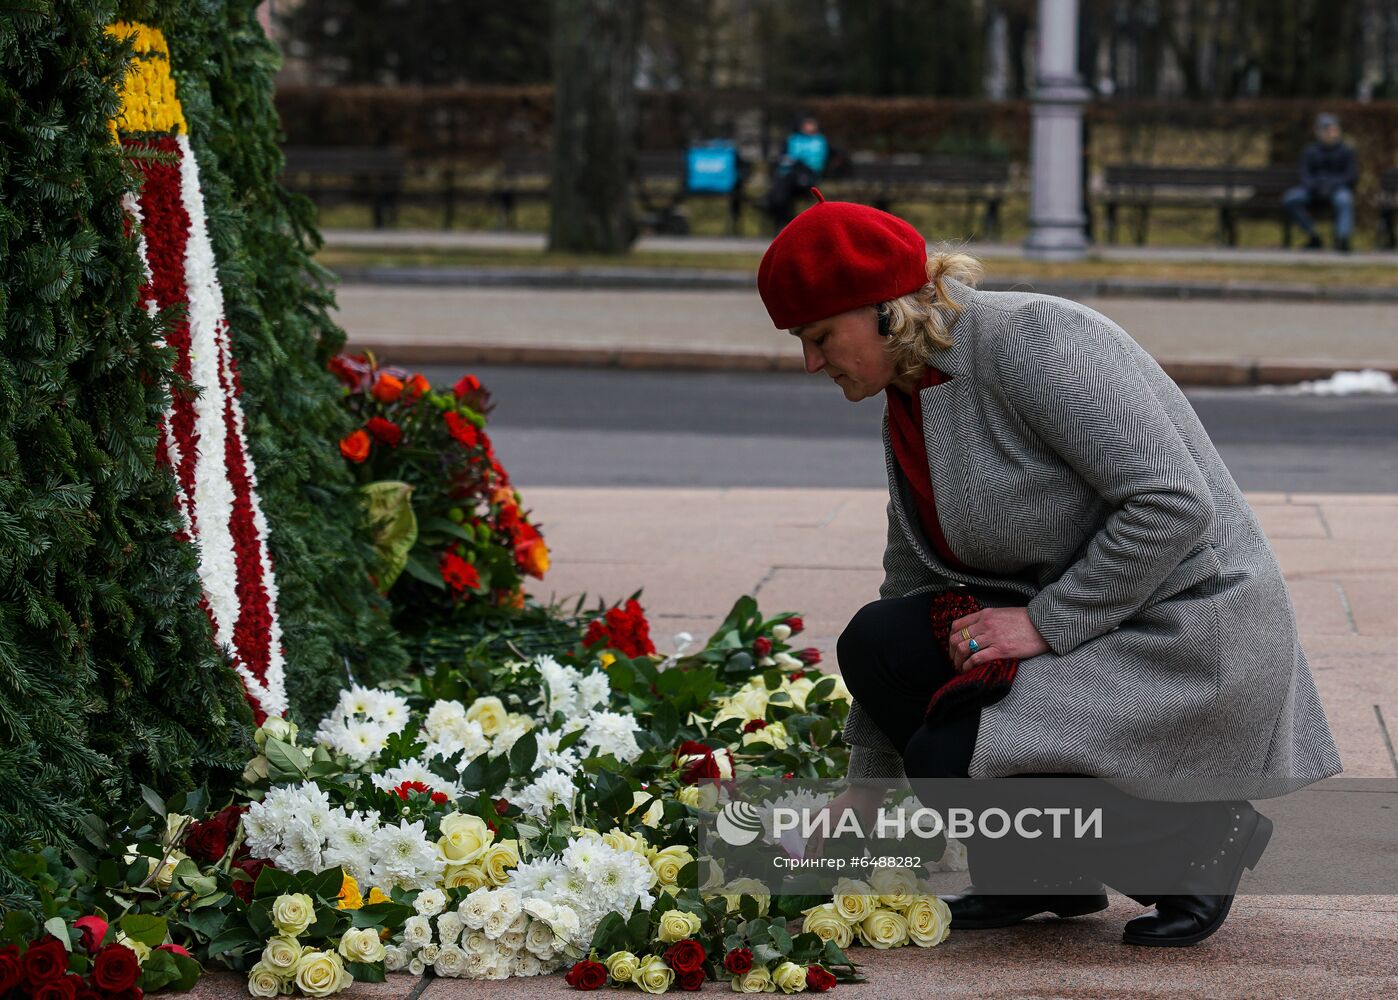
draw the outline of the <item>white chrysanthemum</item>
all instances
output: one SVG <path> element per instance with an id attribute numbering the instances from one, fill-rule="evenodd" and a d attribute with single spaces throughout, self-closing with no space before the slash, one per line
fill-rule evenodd
<path id="1" fill-rule="evenodd" d="M 446 896 L 439 888 L 431 887 L 421 891 L 414 902 L 414 907 L 417 913 L 424 916 L 431 917 L 442 913 L 446 903 Z"/>
<path id="2" fill-rule="evenodd" d="M 533 729 L 534 725 L 533 721 L 523 714 L 512 713 L 507 719 L 493 738 L 489 753 L 493 758 L 509 752 L 518 739 Z"/>
<path id="3" fill-rule="evenodd" d="M 441 949 L 433 964 L 433 971 L 438 977 L 456 978 L 461 977 L 465 971 L 467 959 L 466 953 L 460 948 L 454 945 L 444 945 Z"/>
<path id="4" fill-rule="evenodd" d="M 589 876 L 593 867 L 601 858 L 606 856 L 609 850 L 608 845 L 599 840 L 575 837 L 571 839 L 560 855 L 560 859 L 565 867 L 573 871 L 577 871 Z"/>
<path id="5" fill-rule="evenodd" d="M 527 815 L 541 821 L 545 821 L 554 808 L 561 805 L 572 815 L 576 790 L 571 777 L 556 769 L 548 769 L 537 775 L 534 781 L 520 791 L 515 801 Z"/>
<path id="6" fill-rule="evenodd" d="M 265 802 L 252 802 L 242 818 L 244 841 L 254 857 L 267 858 L 277 851 L 281 830 L 269 814 Z"/>
<path id="7" fill-rule="evenodd" d="M 588 712 L 599 708 L 603 708 L 609 703 L 611 690 L 610 681 L 606 673 L 602 671 L 595 671 L 585 676 L 577 683 L 577 707 L 580 712 Z"/>
<path id="8" fill-rule="evenodd" d="M 458 701 L 437 700 L 428 712 L 424 724 L 424 731 L 429 739 L 438 740 L 461 724 L 466 722 L 465 706 Z"/>
<path id="9" fill-rule="evenodd" d="M 557 858 L 544 857 L 523 861 L 510 872 L 507 881 L 508 885 L 518 889 L 526 903 L 535 898 L 553 899 L 557 894 L 565 868 Z"/>
<path id="10" fill-rule="evenodd" d="M 273 864 L 280 870 L 290 872 L 318 872 L 324 869 L 322 849 L 323 845 L 321 834 L 307 823 L 297 821 L 290 824 L 283 832 L 281 849 L 272 856 Z"/>
<path id="11" fill-rule="evenodd" d="M 541 656 L 534 661 L 543 683 L 541 694 L 543 703 L 544 715 L 550 717 L 557 712 L 562 712 L 566 716 L 577 715 L 577 684 L 581 679 L 581 675 L 575 668 L 562 666 L 552 656 Z"/>
<path id="12" fill-rule="evenodd" d="M 429 919 L 422 915 L 416 914 L 407 919 L 403 925 L 402 936 L 405 946 L 414 951 L 419 950 L 432 942 L 433 938 L 433 930 Z"/>
<path id="13" fill-rule="evenodd" d="M 626 763 L 641 755 L 641 750 L 636 741 L 636 734 L 642 729 L 633 715 L 603 711 L 594 711 L 587 717 L 587 728 L 581 742 L 585 749 L 598 748 L 602 754 L 612 754 L 618 761 Z"/>
<path id="14" fill-rule="evenodd" d="M 371 882 L 381 888 L 396 886 L 407 889 L 424 888 L 435 885 L 442 874 L 444 863 L 439 857 L 436 844 L 426 839 L 423 821 L 408 823 L 405 819 L 397 826 L 383 826 L 376 832 L 373 844 L 374 863 L 371 872 Z"/>
<path id="15" fill-rule="evenodd" d="M 369 717 L 380 724 L 391 734 L 398 734 L 407 725 L 410 715 L 407 700 L 397 693 L 379 689 L 376 693 L 376 703 L 369 713 Z"/>
<path id="16" fill-rule="evenodd" d="M 361 883 L 366 881 L 370 872 L 373 838 L 379 827 L 378 816 L 376 812 L 345 814 L 338 809 L 339 816 L 328 834 L 328 843 L 324 853 L 324 862 L 326 867 L 340 866 L 352 877 Z"/>
<path id="17" fill-rule="evenodd" d="M 380 723 L 368 719 L 347 721 L 343 727 L 343 732 L 337 734 L 339 742 L 337 748 L 357 763 L 364 763 L 376 757 L 383 749 L 390 734 Z"/>

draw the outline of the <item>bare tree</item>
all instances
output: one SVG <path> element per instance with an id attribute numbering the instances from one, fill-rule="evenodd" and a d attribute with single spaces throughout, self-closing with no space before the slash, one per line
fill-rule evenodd
<path id="1" fill-rule="evenodd" d="M 638 104 L 635 86 L 636 53 L 641 19 L 639 0 L 555 0 L 553 7 L 552 53 L 555 80 L 549 242 L 550 250 L 581 253 L 621 254 L 627 252 L 637 233 L 632 207 L 637 138 Z"/>

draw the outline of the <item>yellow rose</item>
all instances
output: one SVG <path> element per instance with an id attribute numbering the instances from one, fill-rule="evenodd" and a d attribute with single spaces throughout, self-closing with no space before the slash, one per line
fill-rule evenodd
<path id="1" fill-rule="evenodd" d="M 877 895 L 868 884 L 860 880 L 840 878 L 833 888 L 834 905 L 839 915 L 852 924 L 858 924 L 877 908 Z"/>
<path id="2" fill-rule="evenodd" d="M 338 952 L 347 961 L 358 963 L 375 963 L 384 959 L 385 949 L 377 931 L 372 928 L 352 929 L 344 932 L 339 943 Z"/>
<path id="3" fill-rule="evenodd" d="M 604 963 L 611 978 L 618 983 L 624 983 L 632 981 L 640 965 L 640 961 L 636 955 L 628 951 L 616 951 L 607 957 Z"/>
<path id="4" fill-rule="evenodd" d="M 293 938 L 285 936 L 277 936 L 268 940 L 261 957 L 261 963 L 274 971 L 280 976 L 285 977 L 293 975 L 297 964 L 305 949 Z"/>
<path id="5" fill-rule="evenodd" d="M 679 888 L 677 881 L 680 870 L 694 858 L 688 848 L 682 845 L 672 845 L 657 852 L 650 860 L 651 867 L 655 872 L 661 888 L 672 890 Z"/>
<path id="6" fill-rule="evenodd" d="M 803 931 L 815 932 L 823 941 L 834 941 L 837 946 L 843 950 L 851 945 L 853 938 L 853 926 L 836 909 L 832 903 L 826 903 L 804 911 Z"/>
<path id="7" fill-rule="evenodd" d="M 377 887 L 372 887 L 367 898 L 367 904 L 372 905 L 378 903 L 391 901 L 391 897 Z"/>
<path id="8" fill-rule="evenodd" d="M 282 991 L 282 980 L 275 971 L 267 966 L 265 962 L 260 961 L 249 970 L 247 989 L 251 996 L 261 998 L 269 998 L 278 996 Z"/>
<path id="9" fill-rule="evenodd" d="M 306 951 L 297 963 L 295 978 L 296 986 L 305 994 L 312 997 L 325 997 L 344 989 L 353 982 L 353 978 L 345 969 L 339 955 L 332 952 L 322 951 Z"/>
<path id="10" fill-rule="evenodd" d="M 785 993 L 803 992 L 807 987 L 806 968 L 789 961 L 785 961 L 772 970 L 771 977 L 774 983 Z"/>
<path id="11" fill-rule="evenodd" d="M 345 910 L 356 910 L 363 907 L 364 901 L 357 882 L 352 876 L 346 873 L 343 877 L 342 885 L 339 897 L 338 909 Z"/>
<path id="12" fill-rule="evenodd" d="M 906 912 L 909 938 L 920 947 L 931 947 L 943 942 L 950 934 L 951 916 L 948 905 L 934 894 L 914 897 Z"/>
<path id="13" fill-rule="evenodd" d="M 901 946 L 909 941 L 909 928 L 907 919 L 901 914 L 893 910 L 877 909 L 870 913 L 857 927 L 858 936 L 864 944 L 879 949 L 884 949 Z"/>
<path id="14" fill-rule="evenodd" d="M 653 799 L 652 803 L 641 817 L 640 822 L 647 827 L 654 828 L 658 827 L 663 817 L 663 802 L 659 797 L 655 797 L 648 791 L 638 791 L 633 792 L 633 805 L 628 809 L 627 814 L 633 814 L 645 801 Z"/>
<path id="15" fill-rule="evenodd" d="M 493 841 L 494 835 L 481 817 L 455 812 L 444 817 L 440 822 L 441 837 L 438 842 L 438 850 L 444 860 L 452 864 L 462 864 L 476 859 Z"/>
<path id="16" fill-rule="evenodd" d="M 505 723 L 508 713 L 500 699 L 495 696 L 477 698 L 466 711 L 466 720 L 479 722 L 485 736 L 492 737 L 498 734 Z"/>
<path id="17" fill-rule="evenodd" d="M 114 942 L 124 945 L 135 953 L 139 965 L 143 965 L 150 956 L 151 952 L 150 946 L 127 936 L 125 932 L 119 930 Z"/>
<path id="18" fill-rule="evenodd" d="M 644 992 L 658 994 L 666 992 L 675 979 L 675 973 L 660 955 L 650 955 L 643 960 L 633 975 L 632 980 Z"/>
<path id="19" fill-rule="evenodd" d="M 689 937 L 703 927 L 701 918 L 690 912 L 678 910 L 669 910 L 662 915 L 659 922 L 657 935 L 660 941 L 666 943 L 674 943 Z"/>
<path id="20" fill-rule="evenodd" d="M 768 912 L 771 896 L 764 883 L 754 878 L 744 877 L 735 879 L 725 885 L 722 892 L 727 904 L 727 912 L 738 912 L 740 908 L 740 896 L 745 895 L 754 896 L 758 905 L 758 916 L 764 915 Z"/>
<path id="21" fill-rule="evenodd" d="M 749 972 L 740 977 L 733 977 L 730 981 L 730 986 L 733 991 L 749 993 L 764 992 L 775 992 L 776 986 L 768 969 L 761 965 L 755 965 Z"/>
<path id="22" fill-rule="evenodd" d="M 173 844 L 177 843 L 184 835 L 192 821 L 192 817 L 182 814 L 172 812 L 166 815 L 166 831 L 162 838 L 162 846 L 168 849 Z"/>
<path id="23" fill-rule="evenodd" d="M 444 885 L 449 888 L 466 888 L 470 890 L 480 889 L 487 885 L 487 876 L 482 866 L 478 861 L 467 864 L 446 866 L 443 876 Z"/>
<path id="24" fill-rule="evenodd" d="M 918 892 L 917 878 L 912 869 L 885 868 L 877 871 L 870 877 L 869 882 L 871 889 L 878 894 L 878 904 L 904 912 Z"/>
<path id="25" fill-rule="evenodd" d="M 274 902 L 272 908 L 272 917 L 274 925 L 284 934 L 295 937 L 304 932 L 315 919 L 313 900 L 309 895 L 302 893 L 280 895 Z"/>
<path id="26" fill-rule="evenodd" d="M 489 847 L 479 862 L 486 878 L 494 886 L 504 885 L 509 878 L 510 870 L 518 865 L 520 861 L 517 839 L 507 839 Z"/>
<path id="27" fill-rule="evenodd" d="M 172 883 L 176 867 L 184 860 L 188 860 L 188 856 L 181 851 L 175 850 L 169 853 L 160 864 L 159 869 L 154 878 L 154 884 L 156 888 L 162 891 L 169 889 Z M 157 863 L 153 858 L 151 864 L 153 868 Z"/>
<path id="28" fill-rule="evenodd" d="M 676 800 L 687 806 L 698 808 L 701 802 L 699 787 L 692 785 L 681 787 L 676 794 Z"/>
<path id="29" fill-rule="evenodd" d="M 637 854 L 649 858 L 648 845 L 643 836 L 639 834 L 630 834 L 618 828 L 614 828 L 601 836 L 602 842 L 617 850 Z"/>
<path id="30" fill-rule="evenodd" d="M 784 749 L 790 745 L 790 737 L 783 723 L 779 722 L 772 722 L 762 728 L 742 734 L 742 744 L 746 746 L 753 743 L 765 743 L 776 749 Z"/>

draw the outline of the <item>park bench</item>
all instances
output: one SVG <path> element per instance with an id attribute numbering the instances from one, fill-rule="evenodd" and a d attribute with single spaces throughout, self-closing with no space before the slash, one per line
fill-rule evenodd
<path id="1" fill-rule="evenodd" d="M 405 158 L 402 150 L 394 148 L 348 147 L 286 147 L 283 151 L 285 159 L 281 181 L 291 191 L 305 195 L 318 205 L 341 203 L 370 204 L 375 228 L 382 228 L 394 221 L 398 204 L 404 193 Z"/>
<path id="2" fill-rule="evenodd" d="M 1146 243 L 1150 209 L 1157 207 L 1213 208 L 1217 213 L 1217 241 L 1228 246 L 1237 246 L 1237 222 L 1244 217 L 1270 218 L 1282 223 L 1282 247 L 1291 245 L 1292 224 L 1282 207 L 1283 194 L 1300 180 L 1295 166 L 1256 167 L 1183 167 L 1124 164 L 1105 167 L 1102 199 L 1105 209 L 1108 243 L 1116 243 L 1119 209 L 1126 208 L 1136 210 L 1135 234 L 1137 245 Z"/>
<path id="3" fill-rule="evenodd" d="M 1010 165 L 1007 161 L 949 158 L 934 158 L 911 160 L 860 160 L 857 155 L 845 168 L 822 179 L 820 183 L 822 194 L 829 198 L 864 203 L 891 213 L 897 203 L 940 203 L 963 204 L 967 207 L 966 230 L 974 229 L 977 209 L 981 208 L 983 231 L 977 235 L 982 239 L 996 239 L 1000 232 L 1000 209 L 1010 187 Z"/>

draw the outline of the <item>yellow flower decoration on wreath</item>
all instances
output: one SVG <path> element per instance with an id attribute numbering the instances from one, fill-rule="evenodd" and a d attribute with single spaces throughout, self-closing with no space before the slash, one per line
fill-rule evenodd
<path id="1" fill-rule="evenodd" d="M 188 133 L 188 127 L 178 98 L 170 65 L 168 45 L 161 30 L 133 22 L 116 22 L 108 26 L 107 31 L 118 39 L 131 39 L 135 54 L 127 69 L 121 89 L 122 108 L 112 123 L 113 131 L 129 134 L 152 133 Z"/>

